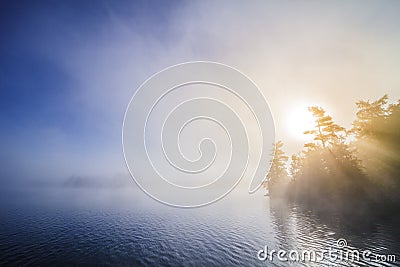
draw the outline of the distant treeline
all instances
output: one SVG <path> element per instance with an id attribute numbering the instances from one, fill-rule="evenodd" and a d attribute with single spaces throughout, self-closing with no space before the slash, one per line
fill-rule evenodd
<path id="1" fill-rule="evenodd" d="M 348 214 L 361 215 L 372 214 L 382 216 L 391 216 L 397 214 L 400 203 L 400 100 L 392 104 L 388 103 L 388 96 L 385 95 L 376 101 L 360 101 L 356 103 L 357 109 L 356 118 L 350 129 L 346 129 L 333 121 L 332 117 L 327 114 L 323 108 L 314 106 L 308 108 L 315 119 L 315 127 L 303 133 L 313 136 L 313 142 L 304 144 L 302 151 L 291 156 L 290 165 L 283 149 L 284 144 L 279 140 L 275 145 L 275 155 L 265 185 L 269 190 L 271 198 L 278 196 L 287 198 L 289 200 L 321 212 L 329 212 L 333 210 Z"/>

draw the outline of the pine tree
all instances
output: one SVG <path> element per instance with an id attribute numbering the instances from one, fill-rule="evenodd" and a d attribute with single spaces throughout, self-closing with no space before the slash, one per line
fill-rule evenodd
<path id="1" fill-rule="evenodd" d="M 288 176 L 286 166 L 288 158 L 283 150 L 283 145 L 284 145 L 282 141 L 279 141 L 274 144 L 274 155 L 269 173 L 268 172 L 267 178 L 268 184 L 270 191 L 273 191 L 275 187 L 284 183 Z"/>
<path id="2" fill-rule="evenodd" d="M 372 135 L 375 129 L 371 127 L 373 123 L 377 120 L 382 119 L 386 119 L 391 112 L 395 105 L 387 105 L 388 100 L 388 96 L 386 94 L 377 100 L 372 102 L 368 101 L 363 101 L 361 100 L 356 103 L 358 110 L 356 114 L 356 119 L 353 123 L 353 127 L 350 131 L 355 134 L 357 138 L 360 138 Z"/>
<path id="3" fill-rule="evenodd" d="M 299 154 L 293 154 L 291 157 L 291 161 L 289 171 L 292 178 L 292 181 L 295 181 L 297 177 L 301 175 L 301 169 L 303 165 L 303 157 Z"/>
<path id="4" fill-rule="evenodd" d="M 324 109 L 320 107 L 315 106 L 313 107 L 309 107 L 308 109 L 312 114 L 315 119 L 316 124 L 315 129 L 306 131 L 305 130 L 304 134 L 309 134 L 314 135 L 314 140 L 320 142 L 323 148 L 326 148 L 333 145 L 333 144 L 343 142 L 345 138 L 346 132 L 345 128 L 338 125 L 338 124 L 334 123 L 331 116 L 327 115 Z M 307 147 L 315 149 L 315 144 L 309 144 L 304 145 Z"/>

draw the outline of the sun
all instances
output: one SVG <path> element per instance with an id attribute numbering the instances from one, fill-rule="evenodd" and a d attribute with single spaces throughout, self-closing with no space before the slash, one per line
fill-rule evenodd
<path id="1" fill-rule="evenodd" d="M 286 125 L 288 133 L 294 138 L 300 140 L 308 140 L 310 136 L 304 135 L 304 131 L 313 129 L 315 122 L 311 114 L 308 110 L 309 105 L 303 104 L 301 105 L 297 105 L 292 107 L 289 111 L 287 117 L 287 121 Z"/>

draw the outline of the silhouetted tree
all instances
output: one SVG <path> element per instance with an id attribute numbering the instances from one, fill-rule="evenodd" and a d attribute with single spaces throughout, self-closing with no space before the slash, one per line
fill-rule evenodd
<path id="1" fill-rule="evenodd" d="M 357 116 L 354 122 L 351 131 L 357 137 L 353 144 L 357 151 L 359 157 L 362 161 L 362 164 L 369 178 L 374 184 L 377 189 L 385 193 L 384 199 L 390 199 L 394 202 L 400 200 L 398 192 L 400 188 L 400 158 L 399 154 L 400 148 L 400 100 L 393 104 L 388 104 L 388 95 L 384 96 L 375 101 L 359 101 L 356 103 L 358 110 L 356 114 Z"/>
<path id="2" fill-rule="evenodd" d="M 271 166 L 270 170 L 267 176 L 268 186 L 271 194 L 275 189 L 275 191 L 279 190 L 278 187 L 283 186 L 283 184 L 287 182 L 288 175 L 287 170 L 287 162 L 288 158 L 283 150 L 284 145 L 282 141 L 279 141 L 274 144 L 274 155 Z"/>
<path id="3" fill-rule="evenodd" d="M 390 111 L 393 107 L 393 106 L 389 108 L 388 103 L 387 105 L 388 100 L 388 96 L 386 94 L 374 102 L 360 100 L 360 101 L 356 102 L 357 109 L 355 121 L 353 123 L 353 127 L 350 131 L 355 134 L 357 138 L 361 138 L 367 136 L 371 136 L 373 133 L 373 129 L 371 127 L 373 123 L 376 119 L 385 119 L 389 115 Z"/>
<path id="4" fill-rule="evenodd" d="M 289 171 L 293 181 L 296 180 L 297 177 L 300 176 L 301 172 L 301 168 L 303 164 L 302 162 L 303 160 L 302 156 L 300 154 L 293 154 L 291 157 L 291 161 Z"/>
<path id="5" fill-rule="evenodd" d="M 306 143 L 303 150 L 300 154 L 292 156 L 292 160 L 290 170 L 292 176 L 292 180 L 289 191 L 292 191 L 292 196 L 299 201 L 313 206 L 318 205 L 321 210 L 328 206 L 343 207 L 346 205 L 345 200 L 352 194 L 365 195 L 362 183 L 364 176 L 360 163 L 354 152 L 346 142 L 347 133 L 345 128 L 333 122 L 332 117 L 326 114 L 325 110 L 320 107 L 310 107 L 309 110 L 315 119 L 315 128 L 303 133 L 313 135 L 314 142 Z"/>
<path id="6" fill-rule="evenodd" d="M 304 134 L 309 134 L 314 135 L 314 141 L 320 141 L 324 149 L 328 146 L 339 142 L 343 142 L 346 132 L 345 128 L 338 125 L 338 124 L 334 123 L 331 116 L 327 115 L 324 109 L 320 107 L 315 106 L 313 107 L 309 107 L 308 109 L 312 114 L 315 119 L 316 124 L 315 129 L 309 130 L 304 132 Z"/>
<path id="7" fill-rule="evenodd" d="M 400 134 L 400 100 L 392 104 L 388 104 L 388 95 L 384 96 L 375 101 L 358 101 L 356 118 L 351 129 L 347 130 L 334 122 L 331 116 L 327 115 L 323 108 L 314 106 L 309 109 L 315 119 L 315 127 L 303 133 L 313 136 L 313 142 L 306 143 L 301 152 L 296 154 L 292 155 L 288 174 L 286 170 L 286 164 L 287 158 L 282 151 L 283 143 L 279 141 L 275 146 L 276 155 L 268 178 L 272 187 L 289 174 L 292 178 L 287 187 L 286 194 L 293 201 L 319 211 L 329 211 L 336 210 L 351 215 L 371 216 L 371 211 L 380 216 L 384 215 L 394 217 L 400 205 Z"/>

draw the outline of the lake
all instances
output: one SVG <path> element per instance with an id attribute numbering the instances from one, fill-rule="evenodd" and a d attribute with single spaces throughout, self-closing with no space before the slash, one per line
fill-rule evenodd
<path id="1" fill-rule="evenodd" d="M 322 219 L 311 212 L 277 200 L 271 200 L 260 191 L 253 195 L 234 193 L 216 203 L 202 208 L 192 209 L 183 209 L 168 207 L 153 200 L 134 188 L 93 189 L 89 188 L 33 188 L 22 190 L 2 190 L 1 199 L 0 238 L 0 265 L 107 265 L 140 266 L 400 266 L 400 227 L 394 223 L 382 222 L 367 225 L 363 223 L 350 227 L 343 223 L 343 218 L 334 215 Z M 337 239 L 346 239 L 348 246 L 342 250 L 370 251 L 369 259 L 337 259 L 325 257 L 321 262 L 278 259 L 277 254 L 273 255 L 273 260 L 259 260 L 259 251 L 264 249 L 287 251 L 286 258 L 291 251 L 322 251 L 337 247 Z M 377 254 L 387 256 L 383 262 L 372 257 Z M 390 255 L 397 257 L 395 262 L 390 260 Z"/>

